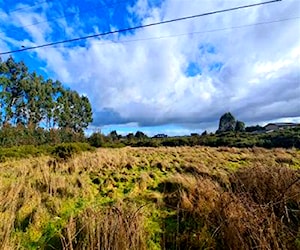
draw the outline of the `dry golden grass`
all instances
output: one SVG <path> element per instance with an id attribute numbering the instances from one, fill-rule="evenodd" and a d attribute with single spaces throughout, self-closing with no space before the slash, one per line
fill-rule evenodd
<path id="1" fill-rule="evenodd" d="M 296 150 L 275 149 L 271 150 L 256 148 L 251 149 L 194 147 L 163 148 L 138 148 L 100 149 L 95 152 L 85 152 L 65 162 L 59 162 L 49 157 L 41 157 L 0 163 L 0 249 L 162 249 L 211 249 L 220 248 L 229 249 L 285 249 L 300 246 L 300 196 L 299 170 L 300 166 L 300 152 Z"/>
<path id="2" fill-rule="evenodd" d="M 116 250 L 120 249 L 129 250 L 141 250 L 146 249 L 146 240 L 147 236 L 144 227 L 144 217 L 142 211 L 142 207 L 133 207 L 129 204 L 117 204 L 119 205 L 104 209 L 98 209 L 88 208 L 75 218 L 71 217 L 68 222 L 62 233 L 62 248 L 67 250 L 76 249 L 109 249 Z"/>

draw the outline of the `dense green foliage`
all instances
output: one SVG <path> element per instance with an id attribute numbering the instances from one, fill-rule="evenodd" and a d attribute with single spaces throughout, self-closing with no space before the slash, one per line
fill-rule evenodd
<path id="1" fill-rule="evenodd" d="M 175 137 L 163 138 L 137 137 L 130 134 L 124 137 L 114 134 L 112 139 L 111 135 L 105 136 L 99 133 L 95 133 L 90 136 L 89 142 L 92 146 L 99 147 L 106 147 L 127 146 L 139 147 L 143 146 L 145 147 L 172 146 L 196 146 L 196 145 L 217 147 L 221 146 L 238 147 L 259 147 L 272 148 L 276 147 L 289 148 L 300 148 L 300 125 L 299 127 L 275 131 L 267 133 L 255 132 L 257 133 L 249 132 L 240 132 L 236 131 L 213 134 L 208 134 L 188 136 Z"/>
<path id="2" fill-rule="evenodd" d="M 37 128 L 45 128 L 49 129 L 54 128 L 70 129 L 74 132 L 82 132 L 92 120 L 92 111 L 90 103 L 86 96 L 80 96 L 77 92 L 64 88 L 62 84 L 58 81 L 54 81 L 50 79 L 44 80 L 42 76 L 38 75 L 34 72 L 30 73 L 24 62 L 15 62 L 13 58 L 9 57 L 6 61 L 2 62 L 0 58 L 0 127 L 9 125 L 16 126 L 20 124 L 26 127 Z"/>
<path id="3" fill-rule="evenodd" d="M 241 121 L 236 121 L 235 130 L 237 132 L 241 132 L 245 131 L 245 123 Z"/>
<path id="4" fill-rule="evenodd" d="M 261 125 L 257 125 L 255 126 L 249 126 L 245 128 L 245 131 L 248 132 L 258 132 L 266 130 L 263 128 L 265 127 L 259 126 Z"/>
<path id="5" fill-rule="evenodd" d="M 87 143 L 82 143 L 76 142 L 78 143 L 65 143 L 54 145 L 43 145 L 38 147 L 31 145 L 15 146 L 7 148 L 1 148 L 0 153 L 0 162 L 5 162 L 11 159 L 18 159 L 34 157 L 42 156 L 42 155 L 55 157 L 55 159 L 60 160 L 67 160 L 78 154 L 82 152 L 88 151 L 92 151 L 96 148 Z"/>
<path id="6" fill-rule="evenodd" d="M 115 131 L 106 136 L 98 132 L 93 134 L 87 138 L 83 133 L 76 133 L 69 129 L 52 129 L 48 130 L 40 128 L 32 128 L 19 124 L 15 127 L 10 125 L 4 125 L 0 131 L 0 158 L 4 159 L 11 158 L 21 158 L 29 155 L 36 156 L 43 154 L 47 155 L 53 150 L 54 146 L 64 143 L 87 143 L 92 147 L 103 147 L 118 148 L 127 146 L 138 147 L 154 147 L 167 146 L 171 147 L 186 146 L 198 146 L 196 145 L 216 147 L 224 146 L 244 148 L 254 147 L 275 148 L 300 148 L 300 127 L 275 131 L 267 133 L 261 130 L 256 132 L 239 132 L 235 131 L 212 134 L 203 133 L 202 135 L 183 136 L 179 137 L 155 138 L 148 137 L 143 132 L 132 133 L 125 136 L 121 136 Z M 58 150 L 57 156 L 60 158 L 69 158 L 68 155 L 72 155 L 78 151 L 72 147 L 70 154 L 68 153 L 69 149 L 65 147 Z"/>
<path id="7" fill-rule="evenodd" d="M 83 151 L 93 151 L 93 149 L 89 144 L 85 143 L 66 143 L 58 145 L 57 145 L 53 147 L 53 150 L 51 150 L 51 155 L 55 157 L 56 159 L 61 160 L 65 160 L 65 161 L 71 158 L 77 154 Z"/>
<path id="8" fill-rule="evenodd" d="M 17 126 L 5 125 L 0 129 L 0 147 L 8 147 L 26 145 L 31 145 L 36 146 L 48 144 L 53 145 L 61 143 L 80 142 L 85 142 L 86 139 L 83 133 L 77 133 L 69 129 L 51 129 L 49 130 L 41 128 L 26 127 L 25 125 L 19 124 Z"/>

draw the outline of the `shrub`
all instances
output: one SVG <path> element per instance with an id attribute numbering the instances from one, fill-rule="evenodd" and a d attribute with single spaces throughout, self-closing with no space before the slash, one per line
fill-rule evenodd
<path id="1" fill-rule="evenodd" d="M 58 159 L 63 160 L 67 160 L 73 157 L 74 155 L 84 151 L 90 151 L 94 149 L 88 144 L 86 143 L 63 143 L 65 144 L 56 145 L 51 153 L 51 155 Z"/>
<path id="2" fill-rule="evenodd" d="M 44 148 L 40 147 L 36 147 L 32 145 L 25 145 L 23 146 L 16 146 L 8 148 L 1 148 L 0 153 L 0 162 L 4 162 L 5 161 L 9 158 L 13 158 L 18 159 L 23 158 L 34 157 L 39 156 L 43 154 L 47 154 L 47 150 L 46 152 L 45 147 Z"/>
<path id="3" fill-rule="evenodd" d="M 161 144 L 164 146 L 187 146 L 189 145 L 189 141 L 185 138 L 172 138 L 164 140 Z"/>
<path id="4" fill-rule="evenodd" d="M 94 147 L 103 147 L 104 143 L 104 136 L 100 133 L 93 133 L 88 139 L 89 144 Z"/>
<path id="5" fill-rule="evenodd" d="M 131 145 L 131 146 L 136 147 L 157 147 L 159 146 L 159 142 L 156 140 L 146 139 L 148 140 L 140 141 L 139 141 Z"/>

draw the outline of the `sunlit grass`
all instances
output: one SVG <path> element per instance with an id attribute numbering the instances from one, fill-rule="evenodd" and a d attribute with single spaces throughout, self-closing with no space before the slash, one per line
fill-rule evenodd
<path id="1" fill-rule="evenodd" d="M 259 148 L 246 149 L 228 148 L 191 147 L 129 148 L 117 149 L 104 148 L 93 152 L 84 152 L 67 160 L 61 161 L 49 156 L 6 161 L 0 164 L 0 249 L 121 249 L 158 249 L 215 248 L 221 245 L 233 248 L 238 244 L 249 250 L 256 243 L 263 249 L 296 246 L 299 222 L 300 192 L 299 174 L 300 166 L 300 151 L 293 149 L 276 149 L 270 150 Z M 255 231 L 263 217 L 267 218 L 264 232 Z M 236 233 L 244 231 L 249 233 L 247 237 Z M 244 226 L 238 222 L 245 216 Z M 230 230 L 226 233 L 224 227 L 225 223 Z M 260 194 L 259 203 L 255 194 Z M 281 206 L 271 205 L 276 202 Z M 271 209 L 277 210 L 272 214 Z M 283 198 L 278 195 L 284 193 Z M 266 233 L 273 230 L 273 234 Z M 270 193 L 274 195 L 267 198 Z M 244 242 L 238 242 L 242 238 Z"/>

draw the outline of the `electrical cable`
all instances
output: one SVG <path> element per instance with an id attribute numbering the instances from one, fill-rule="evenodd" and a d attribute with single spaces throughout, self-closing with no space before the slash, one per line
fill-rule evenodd
<path id="1" fill-rule="evenodd" d="M 221 31 L 229 30 L 234 29 L 238 29 L 256 26 L 268 24 L 276 23 L 293 20 L 300 19 L 300 17 L 291 17 L 293 18 L 288 18 L 270 21 L 267 21 L 255 23 L 229 27 L 213 29 L 211 30 L 198 31 L 186 33 L 177 34 L 165 36 L 153 37 L 144 38 L 128 40 L 119 40 L 106 42 L 102 41 L 98 43 L 101 44 L 105 44 L 118 43 L 122 44 L 141 41 L 155 40 L 171 38 L 183 36 L 192 35 L 202 34 L 207 33 L 211 33 Z"/>
<path id="2" fill-rule="evenodd" d="M 44 3 L 51 1 L 54 1 L 52 0 L 44 0 L 46 1 L 41 1 L 33 5 L 24 7 L 18 8 L 12 10 L 8 10 L 8 13 L 18 12 L 24 10 L 24 9 L 28 9 L 33 8 Z"/>
<path id="3" fill-rule="evenodd" d="M 76 38 L 59 41 L 49 43 L 20 49 L 8 51 L 6 52 L 1 52 L 0 55 L 4 55 L 9 54 L 30 50 L 62 44 L 67 43 L 98 37 L 118 33 L 131 31 L 148 27 L 150 27 L 180 21 L 196 18 L 200 17 L 232 11 L 242 9 L 268 4 L 283 1 L 281 0 L 270 0 L 272 1 L 268 1 L 254 4 L 240 6 L 226 9 L 209 12 L 195 15 L 172 19 L 164 21 L 157 22 L 138 26 L 121 29 L 114 31 L 110 31 L 102 33 L 85 36 Z"/>

